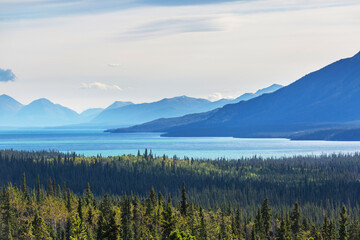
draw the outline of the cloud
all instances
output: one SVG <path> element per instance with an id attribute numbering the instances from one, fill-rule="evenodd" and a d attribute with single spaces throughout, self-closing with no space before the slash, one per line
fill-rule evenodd
<path id="1" fill-rule="evenodd" d="M 114 84 L 112 84 L 112 85 L 99 82 L 93 82 L 89 83 L 82 83 L 82 89 L 89 89 L 96 88 L 102 90 L 117 90 L 121 91 L 122 90 L 118 85 Z"/>
<path id="2" fill-rule="evenodd" d="M 215 92 L 213 93 L 206 98 L 211 101 L 216 101 L 222 99 L 233 99 L 237 98 L 232 95 L 224 95 L 223 93 L 217 92 Z M 238 96 L 237 94 L 236 96 Z"/>
<path id="3" fill-rule="evenodd" d="M 9 69 L 5 70 L 0 68 L 0 82 L 2 82 L 15 81 L 16 77 L 14 73 Z"/>
<path id="4" fill-rule="evenodd" d="M 110 67 L 120 67 L 121 65 L 122 64 L 114 63 L 109 63 L 111 64 L 106 64 Z"/>
<path id="5" fill-rule="evenodd" d="M 104 0 L 100 1 L 90 0 L 0 0 L 0 22 L 2 19 L 6 20 L 36 18 L 48 18 L 74 15 L 101 14 L 109 12 L 119 11 L 133 8 L 159 6 L 173 6 L 171 7 L 211 4 L 236 1 L 237 0 L 183 0 L 179 1 L 153 0 Z"/>
<path id="6" fill-rule="evenodd" d="M 170 18 L 168 19 L 155 21 L 141 25 L 124 34 L 123 37 L 125 39 L 144 39 L 153 37 L 171 35 L 180 33 L 203 32 L 207 32 L 220 31 L 224 29 L 218 25 L 213 17 L 189 17 L 187 18 Z"/>
<path id="7" fill-rule="evenodd" d="M 215 101 L 223 98 L 223 97 L 222 93 L 216 92 L 212 94 L 208 97 L 208 100 L 213 101 Z"/>

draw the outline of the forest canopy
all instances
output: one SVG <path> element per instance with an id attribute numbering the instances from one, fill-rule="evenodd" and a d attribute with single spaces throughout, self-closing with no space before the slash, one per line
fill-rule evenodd
<path id="1" fill-rule="evenodd" d="M 256 157 L 235 160 L 221 159 L 214 160 L 156 156 L 147 150 L 136 155 L 126 155 L 110 157 L 95 156 L 87 157 L 71 153 L 62 153 L 54 151 L 33 152 L 9 150 L 0 150 L 1 215 L 1 239 L 73 239 L 310 239 L 360 239 L 360 229 L 358 221 L 360 217 L 360 185 L 359 181 L 360 167 L 360 154 L 344 154 L 316 156 L 297 156 L 277 159 Z"/>

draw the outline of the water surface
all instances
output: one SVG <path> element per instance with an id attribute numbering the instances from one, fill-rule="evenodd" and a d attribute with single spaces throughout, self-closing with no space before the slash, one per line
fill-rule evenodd
<path id="1" fill-rule="evenodd" d="M 302 155 L 342 153 L 351 153 L 360 151 L 360 142 L 330 141 L 291 141 L 287 139 L 253 139 L 222 137 L 196 137 L 186 138 L 182 137 L 176 138 L 162 137 L 157 133 L 119 133 L 117 134 L 105 133 L 101 130 L 64 130 L 58 129 L 54 130 L 34 129 L 32 130 L 0 130 L 0 149 L 33 150 L 46 150 L 53 149 L 65 152 L 75 152 L 88 156 L 100 154 L 103 156 L 110 156 L 125 154 L 136 154 L 139 149 L 143 152 L 145 148 L 152 149 L 153 153 L 159 155 L 165 154 L 169 156 L 177 155 L 179 157 L 209 158 L 213 159 L 223 157 L 228 159 L 233 158 L 249 157 L 256 155 L 266 157 L 277 157 L 297 155 Z"/>

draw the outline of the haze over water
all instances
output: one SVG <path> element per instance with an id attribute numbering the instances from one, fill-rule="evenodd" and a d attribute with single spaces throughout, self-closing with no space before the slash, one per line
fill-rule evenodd
<path id="1" fill-rule="evenodd" d="M 340 142 L 333 141 L 291 141 L 287 139 L 251 139 L 222 137 L 218 138 L 205 137 L 191 138 L 172 138 L 162 137 L 157 133 L 144 133 L 116 134 L 104 133 L 103 130 L 66 130 L 60 129 L 50 130 L 0 130 L 0 149 L 33 150 L 47 150 L 52 149 L 64 152 L 75 152 L 89 156 L 101 154 L 103 156 L 112 156 L 126 154 L 136 154 L 139 149 L 142 153 L 145 148 L 152 149 L 153 153 L 157 155 L 161 155 L 165 154 L 169 156 L 177 155 L 178 157 L 209 158 L 213 159 L 220 158 L 234 159 L 244 157 L 250 157 L 255 155 L 265 157 L 278 157 L 298 155 L 313 155 L 340 153 L 351 153 L 360 151 L 360 142 L 348 142 L 344 141 Z"/>

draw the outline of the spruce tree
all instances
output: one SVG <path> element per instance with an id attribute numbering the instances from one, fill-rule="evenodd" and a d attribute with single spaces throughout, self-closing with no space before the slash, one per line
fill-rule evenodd
<path id="1" fill-rule="evenodd" d="M 36 199 L 37 203 L 40 203 L 42 198 L 41 194 L 41 190 L 40 179 L 39 174 L 37 180 L 36 195 Z"/>
<path id="2" fill-rule="evenodd" d="M 255 225 L 253 225 L 251 232 L 251 240 L 257 240 L 256 229 L 255 230 Z"/>
<path id="3" fill-rule="evenodd" d="M 227 229 L 226 227 L 227 225 L 225 221 L 225 214 L 222 210 L 221 214 L 220 227 L 219 238 L 222 239 L 228 239 Z"/>
<path id="4" fill-rule="evenodd" d="M 116 215 L 114 210 L 113 212 L 113 207 L 108 195 L 106 194 L 104 197 L 100 207 L 101 213 L 99 217 L 97 227 L 98 227 L 97 232 L 97 237 L 96 237 L 98 240 L 103 239 L 117 239 L 117 238 L 119 234 L 119 227 L 116 223 Z"/>
<path id="5" fill-rule="evenodd" d="M 324 219 L 323 225 L 321 229 L 321 234 L 323 239 L 330 239 L 330 228 L 329 223 L 330 225 L 327 214 L 325 214 Z"/>
<path id="6" fill-rule="evenodd" d="M 97 240 L 101 240 L 104 239 L 106 231 L 105 233 L 105 226 L 106 222 L 105 221 L 103 213 L 102 215 L 101 213 L 98 219 L 97 226 L 97 231 L 96 238 Z"/>
<path id="7" fill-rule="evenodd" d="M 259 235 L 262 237 L 264 231 L 263 230 L 263 221 L 261 211 L 259 207 L 257 213 L 255 220 L 254 227 L 256 235 L 258 234 Z"/>
<path id="8" fill-rule="evenodd" d="M 183 182 L 182 187 L 181 203 L 180 206 L 180 213 L 184 216 L 186 216 L 187 212 L 187 198 L 186 193 L 185 182 Z"/>
<path id="9" fill-rule="evenodd" d="M 69 213 L 72 211 L 71 198 L 71 194 L 69 189 L 67 189 L 66 203 L 66 207 Z"/>
<path id="10" fill-rule="evenodd" d="M 315 226 L 316 225 L 312 225 L 310 228 L 310 237 L 315 240 L 322 240 L 321 234 L 320 234 Z"/>
<path id="11" fill-rule="evenodd" d="M 148 216 L 152 214 L 154 210 L 156 202 L 156 194 L 154 189 L 153 186 L 148 197 L 146 200 L 146 215 Z"/>
<path id="12" fill-rule="evenodd" d="M 139 204 L 139 201 L 137 196 L 136 195 L 133 204 L 133 222 L 134 222 L 133 226 L 134 238 L 136 239 L 140 239 L 142 234 L 141 233 L 141 212 Z"/>
<path id="13" fill-rule="evenodd" d="M 191 235 L 197 235 L 198 225 L 198 223 L 196 215 L 196 211 L 194 205 L 195 204 L 190 204 L 188 208 L 187 217 L 186 221 L 187 220 L 189 228 L 191 232 Z"/>
<path id="14" fill-rule="evenodd" d="M 157 202 L 158 200 L 158 205 L 161 206 L 164 204 L 164 198 L 161 192 L 159 192 L 158 194 L 158 198 Z"/>
<path id="15" fill-rule="evenodd" d="M 283 218 L 281 221 L 280 228 L 278 229 L 277 238 L 279 240 L 289 240 L 291 239 L 289 235 L 287 225 L 286 227 L 286 222 Z"/>
<path id="16" fill-rule="evenodd" d="M 309 228 L 309 224 L 307 218 L 303 218 L 302 224 L 302 228 L 304 231 L 308 231 L 310 227 Z"/>
<path id="17" fill-rule="evenodd" d="M 348 233 L 347 228 L 349 216 L 348 216 L 346 207 L 343 205 L 340 216 L 339 225 L 339 240 L 347 240 L 348 238 Z"/>
<path id="18" fill-rule="evenodd" d="M 86 221 L 91 227 L 93 224 L 93 218 L 94 216 L 93 211 L 91 205 L 88 210 L 88 212 Z"/>
<path id="19" fill-rule="evenodd" d="M 296 239 L 299 234 L 301 229 L 301 223 L 300 225 L 301 217 L 299 206 L 297 202 L 296 202 L 290 216 L 291 226 L 292 234 Z"/>
<path id="20" fill-rule="evenodd" d="M 130 240 L 133 238 L 133 234 L 131 224 L 131 207 L 130 200 L 125 196 L 123 203 L 121 215 L 121 238 L 124 240 Z"/>
<path id="21" fill-rule="evenodd" d="M 50 196 L 54 195 L 54 191 L 51 177 L 49 177 L 48 182 L 48 196 Z"/>
<path id="22" fill-rule="evenodd" d="M 352 223 L 351 223 L 349 227 L 349 239 L 356 239 L 356 240 L 360 239 L 360 225 L 359 221 L 357 221 Z"/>
<path id="23" fill-rule="evenodd" d="M 2 229 L 0 228 L 2 231 L 1 235 L 2 239 L 9 240 L 14 238 L 15 232 L 13 226 L 15 222 L 14 211 L 11 202 L 10 190 L 5 190 L 5 192 L 3 196 L 3 201 L 1 209 L 1 218 L 2 226 L 3 224 Z"/>
<path id="24" fill-rule="evenodd" d="M 106 227 L 105 226 L 106 231 L 105 235 L 105 239 L 114 240 L 118 239 L 119 233 L 119 227 L 116 222 L 116 215 L 115 211 L 112 211 L 110 218 Z"/>
<path id="25" fill-rule="evenodd" d="M 203 209 L 204 208 L 200 207 L 200 214 L 199 212 L 200 220 L 200 237 L 199 235 L 200 240 L 207 240 L 208 238 L 207 234 L 207 230 L 206 221 L 204 216 Z"/>
<path id="26" fill-rule="evenodd" d="M 33 227 L 31 221 L 30 222 L 27 218 L 23 223 L 20 228 L 20 234 L 19 238 L 22 239 L 33 239 L 34 237 L 33 231 Z"/>
<path id="27" fill-rule="evenodd" d="M 331 221 L 329 227 L 329 240 L 336 240 L 337 238 L 336 229 L 335 222 Z"/>
<path id="28" fill-rule="evenodd" d="M 101 211 L 103 216 L 107 219 L 109 219 L 113 211 L 113 207 L 109 197 L 109 195 L 105 194 L 101 203 L 100 208 Z"/>
<path id="29" fill-rule="evenodd" d="M 236 229 L 233 230 L 236 237 L 238 237 L 240 240 L 242 237 L 242 228 L 241 211 L 240 206 L 238 206 L 236 210 L 235 220 L 235 224 L 234 228 Z"/>
<path id="30" fill-rule="evenodd" d="M 71 222 L 71 227 L 72 225 L 70 232 L 70 240 L 88 240 L 88 233 L 86 225 L 84 224 L 78 214 L 76 214 L 72 217 Z"/>
<path id="31" fill-rule="evenodd" d="M 72 225 L 71 224 L 71 220 L 69 217 L 66 222 L 65 231 L 65 238 L 66 240 L 70 240 L 71 234 Z"/>
<path id="32" fill-rule="evenodd" d="M 163 216 L 162 231 L 162 235 L 163 239 L 166 239 L 175 229 L 175 220 L 173 214 L 173 209 L 171 201 L 171 198 L 169 198 L 169 199 L 166 206 L 164 211 L 163 212 Z"/>
<path id="33" fill-rule="evenodd" d="M 26 181 L 26 177 L 25 173 L 23 173 L 22 186 L 21 191 L 22 189 L 23 196 L 26 197 L 24 198 L 28 200 L 29 198 L 27 187 Z"/>
<path id="34" fill-rule="evenodd" d="M 95 199 L 93 193 L 91 192 L 90 183 L 87 183 L 86 191 L 85 189 L 83 196 L 84 194 L 84 199 L 85 203 L 87 206 L 90 205 L 94 205 Z"/>
<path id="35" fill-rule="evenodd" d="M 148 152 L 147 148 L 146 148 L 143 156 L 145 160 L 148 160 Z"/>
<path id="36" fill-rule="evenodd" d="M 35 237 L 35 239 L 49 239 L 50 235 L 49 230 L 46 224 L 41 216 L 39 216 L 36 214 L 32 224 L 33 228 L 33 234 Z"/>
<path id="37" fill-rule="evenodd" d="M 266 237 L 269 237 L 270 233 L 271 223 L 271 216 L 272 218 L 271 212 L 271 208 L 270 210 L 269 205 L 268 198 L 266 198 L 263 203 L 261 210 L 261 214 L 264 227 L 264 232 Z"/>
<path id="38" fill-rule="evenodd" d="M 85 222 L 83 220 L 83 215 L 82 210 L 83 212 L 82 205 L 82 199 L 79 197 L 78 201 L 78 205 L 77 212 L 81 222 L 81 223 Z"/>

